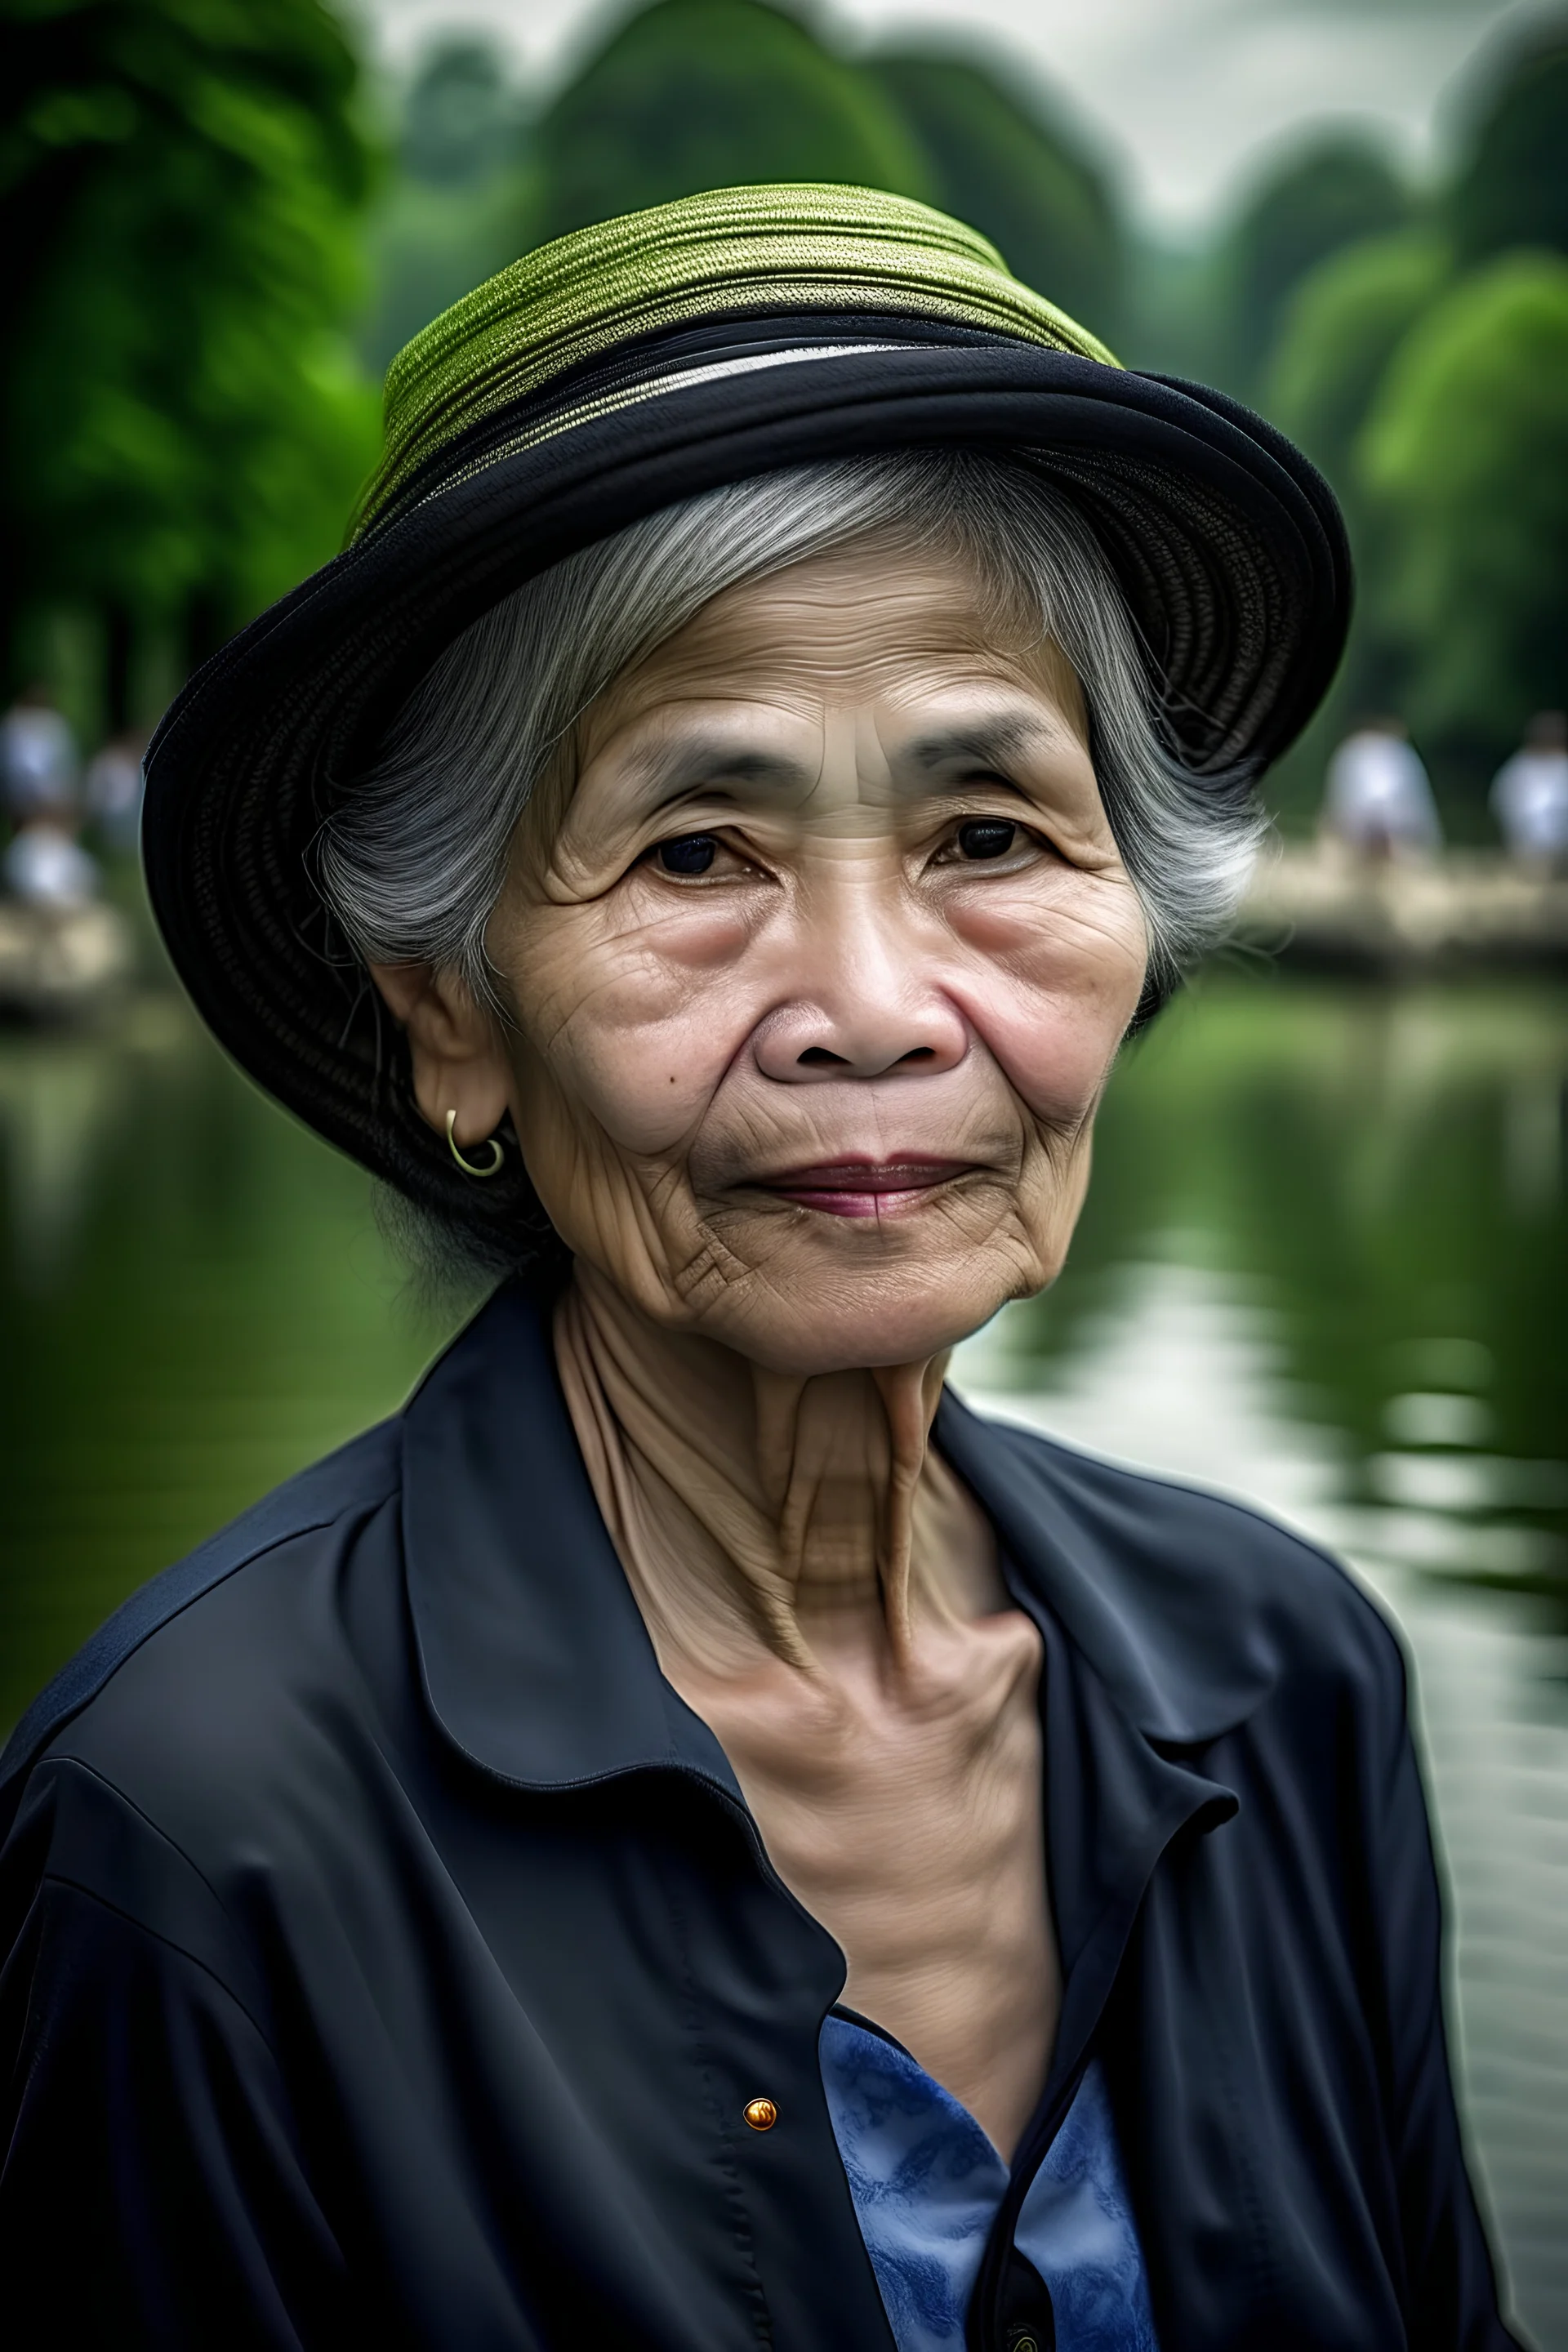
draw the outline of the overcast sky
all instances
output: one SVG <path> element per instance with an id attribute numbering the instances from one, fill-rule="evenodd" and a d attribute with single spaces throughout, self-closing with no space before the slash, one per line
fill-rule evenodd
<path id="1" fill-rule="evenodd" d="M 1413 157 L 1424 158 L 1441 136 L 1446 94 L 1458 71 L 1502 22 L 1541 15 L 1540 0 L 837 0 L 825 14 L 852 35 L 957 28 L 1031 66 L 1072 97 L 1122 161 L 1131 196 L 1146 215 L 1177 229 L 1212 214 L 1238 178 L 1278 142 L 1326 117 L 1361 116 L 1392 127 Z M 604 26 L 629 11 L 600 0 L 349 0 L 389 63 L 402 64 L 436 33 L 482 26 L 501 35 L 531 73 L 549 88 Z"/>

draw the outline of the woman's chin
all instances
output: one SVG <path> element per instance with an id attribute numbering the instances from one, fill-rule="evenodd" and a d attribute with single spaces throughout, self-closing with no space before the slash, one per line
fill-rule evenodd
<path id="1" fill-rule="evenodd" d="M 791 1280 L 771 1266 L 763 1279 L 733 1291 L 703 1324 L 706 1334 L 772 1371 L 800 1377 L 914 1363 L 940 1356 L 979 1329 L 1009 1299 L 1041 1286 L 1020 1278 L 1016 1266 L 965 1266 L 918 1268 L 847 1273 L 843 1266 L 800 1272 Z"/>

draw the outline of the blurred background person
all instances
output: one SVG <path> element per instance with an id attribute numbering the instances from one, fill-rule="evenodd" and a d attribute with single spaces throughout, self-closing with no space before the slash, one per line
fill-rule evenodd
<path id="1" fill-rule="evenodd" d="M 1399 718 L 1382 715 L 1365 718 L 1341 744 L 1330 762 L 1322 819 L 1323 835 L 1367 861 L 1427 856 L 1442 847 L 1442 832 L 1429 777 Z"/>
<path id="2" fill-rule="evenodd" d="M 25 904 L 47 910 L 65 912 L 85 906 L 97 896 L 100 877 L 95 859 L 79 845 L 74 812 L 64 806 L 40 811 L 17 826 L 0 863 L 0 877 L 8 894 Z"/>
<path id="3" fill-rule="evenodd" d="M 79 768 L 76 743 L 69 725 L 56 706 L 47 683 L 36 680 L 26 687 L 0 722 L 0 784 L 5 813 L 15 825 L 23 825 L 42 815 L 74 814 Z"/>
<path id="4" fill-rule="evenodd" d="M 86 813 L 104 847 L 114 856 L 132 856 L 137 849 L 142 790 L 142 761 L 146 740 L 141 730 L 126 730 L 109 738 L 89 764 L 85 781 Z"/>
<path id="5" fill-rule="evenodd" d="M 1568 866 L 1568 715 L 1559 709 L 1538 712 L 1529 723 L 1521 747 L 1500 767 L 1491 785 L 1490 803 L 1510 856 L 1533 866 L 1559 872 Z"/>
<path id="6" fill-rule="evenodd" d="M 0 778 L 13 832 L 0 864 L 0 880 L 9 897 L 32 906 L 62 911 L 84 905 L 96 895 L 100 877 L 95 861 L 80 845 L 79 767 L 74 734 L 44 684 L 29 684 L 0 723 Z"/>

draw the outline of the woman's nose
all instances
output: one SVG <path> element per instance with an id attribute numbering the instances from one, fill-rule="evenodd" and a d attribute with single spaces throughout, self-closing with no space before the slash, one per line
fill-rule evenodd
<path id="1" fill-rule="evenodd" d="M 766 1077 L 791 1083 L 883 1076 L 894 1071 L 933 1074 L 954 1066 L 963 1059 L 969 1043 L 966 1024 L 956 1005 L 941 991 L 929 969 L 921 971 L 918 959 L 901 959 L 862 939 L 858 953 L 805 960 L 801 991 L 764 1017 L 753 1040 L 757 1065 Z"/>

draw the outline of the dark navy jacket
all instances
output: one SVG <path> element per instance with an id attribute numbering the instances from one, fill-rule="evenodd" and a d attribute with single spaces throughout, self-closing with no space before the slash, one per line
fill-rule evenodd
<path id="1" fill-rule="evenodd" d="M 536 1310 L 504 1292 L 456 1342 L 404 1413 L 292 1482 L 130 1602 L 40 1701 L 9 1750 L 0 1900 L 0 2289 L 17 2347 L 416 2347 L 458 2352 L 892 2352 L 827 2117 L 816 2042 L 845 1972 L 838 1948 L 774 1877 L 717 1741 L 665 1683 L 587 1485 Z M 1051 2336 L 1037 2280 L 1010 2250 L 1012 2216 L 1092 2047 L 1106 2063 L 1165 2352 L 1500 2352 L 1507 2345 L 1456 2128 L 1440 2019 L 1438 1897 L 1394 1638 L 1338 1567 L 1250 1512 L 978 1421 L 949 1397 L 936 1436 L 997 1527 L 1016 1598 L 1041 1627 L 1050 1885 L 1066 1990 L 1052 2073 L 987 2253 L 971 2325 L 980 2352 Z M 749 2130 L 742 2111 L 758 2095 L 777 2104 L 772 2130 Z"/>

